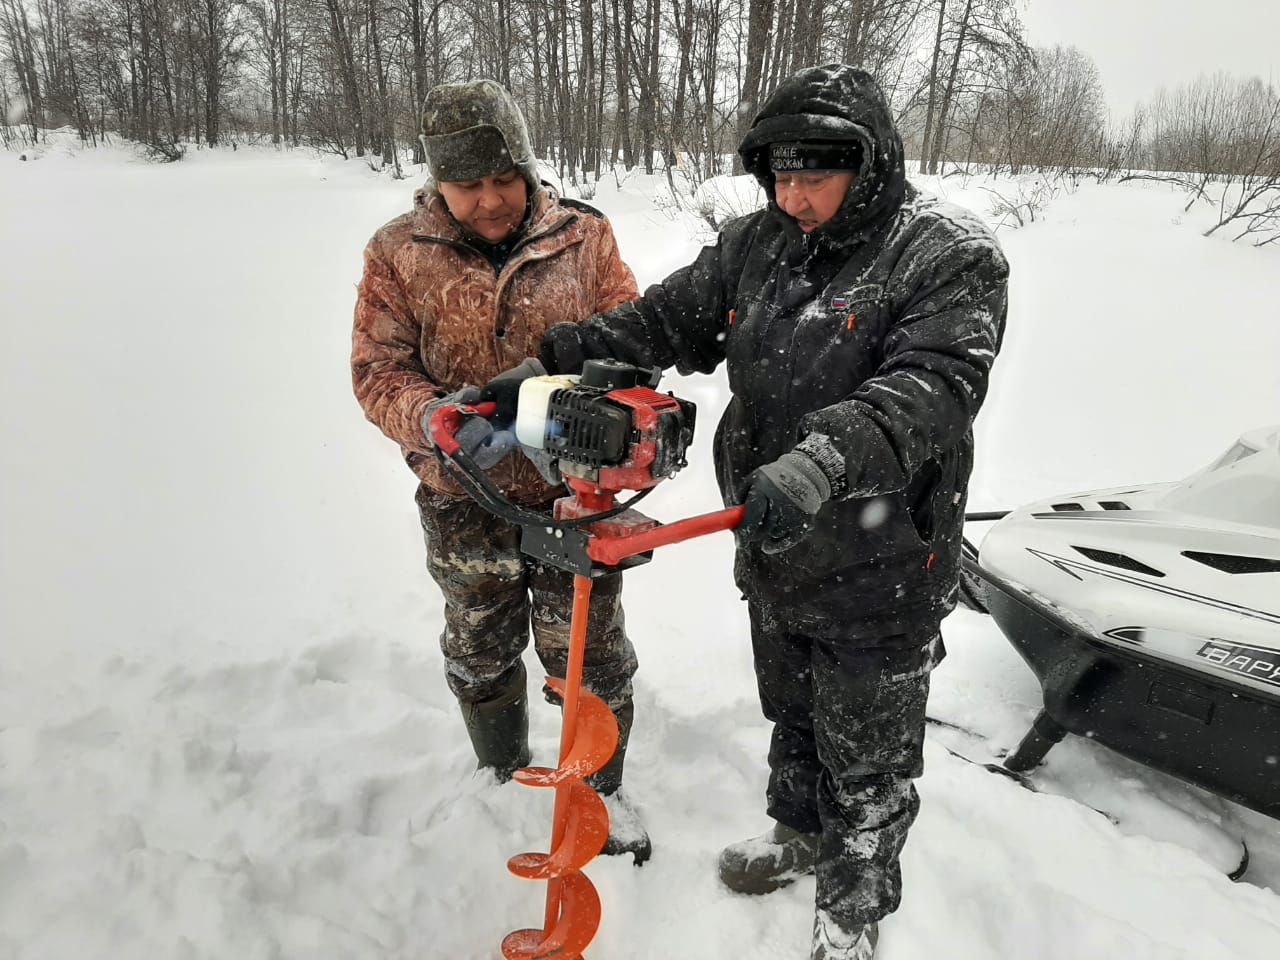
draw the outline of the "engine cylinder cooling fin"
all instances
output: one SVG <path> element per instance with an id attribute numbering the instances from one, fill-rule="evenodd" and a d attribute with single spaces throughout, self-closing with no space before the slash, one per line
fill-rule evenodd
<path id="1" fill-rule="evenodd" d="M 553 394 L 547 410 L 547 435 L 544 445 L 562 459 L 595 467 L 618 465 L 626 459 L 632 432 L 630 412 L 624 408 L 600 402 L 599 394 L 569 389 Z"/>

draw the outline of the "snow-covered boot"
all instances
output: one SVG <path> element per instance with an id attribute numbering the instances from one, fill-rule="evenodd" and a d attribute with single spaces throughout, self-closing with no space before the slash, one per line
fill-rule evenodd
<path id="1" fill-rule="evenodd" d="M 634 866 L 641 866 L 652 855 L 652 844 L 639 813 L 624 789 L 620 788 L 613 793 L 602 796 L 610 818 L 609 836 L 602 851 L 602 855 L 615 855 L 632 854 Z"/>
<path id="2" fill-rule="evenodd" d="M 610 834 L 602 851 L 604 855 L 632 854 L 635 866 L 640 866 L 652 855 L 651 841 L 638 812 L 622 788 L 622 780 L 627 746 L 634 719 L 634 705 L 629 701 L 614 712 L 619 728 L 618 745 L 614 755 L 605 767 L 590 777 L 587 782 L 603 797 L 610 819 Z"/>
<path id="3" fill-rule="evenodd" d="M 878 925 L 874 922 L 846 930 L 820 910 L 815 913 L 815 918 L 811 951 L 811 960 L 872 960 L 878 940 Z"/>
<path id="4" fill-rule="evenodd" d="M 526 670 L 521 662 L 512 678 L 490 699 L 474 703 L 460 703 L 464 721 L 478 760 L 477 770 L 492 769 L 499 782 L 508 782 L 516 769 L 529 765 L 531 758 L 528 742 L 528 708 Z"/>
<path id="5" fill-rule="evenodd" d="M 736 892 L 755 895 L 769 893 L 815 871 L 820 834 L 803 833 L 781 823 L 775 823 L 774 827 L 763 835 L 732 844 L 722 851 L 719 860 L 719 875 L 725 886 Z"/>

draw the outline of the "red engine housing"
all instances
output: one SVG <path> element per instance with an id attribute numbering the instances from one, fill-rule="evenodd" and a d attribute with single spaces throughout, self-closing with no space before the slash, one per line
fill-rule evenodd
<path id="1" fill-rule="evenodd" d="M 558 458 L 566 482 L 581 495 L 648 489 L 686 465 L 685 453 L 692 440 L 695 405 L 642 385 L 609 390 L 580 386 L 555 391 L 548 406 L 546 450 Z"/>

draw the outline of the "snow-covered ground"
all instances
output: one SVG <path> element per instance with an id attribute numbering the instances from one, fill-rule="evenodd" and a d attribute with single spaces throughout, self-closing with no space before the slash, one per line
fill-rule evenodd
<path id="1" fill-rule="evenodd" d="M 360 163 L 255 150 L 196 154 L 170 167 L 136 162 L 126 151 L 50 151 L 33 162 L 0 153 L 0 561 L 0 960 L 492 958 L 505 932 L 540 922 L 543 887 L 508 875 L 509 855 L 545 847 L 551 811 L 545 794 L 478 776 L 437 653 L 441 606 L 426 577 L 409 473 L 351 398 L 347 363 L 351 309 L 363 243 L 375 227 L 407 207 L 412 184 L 376 176 Z M 992 508 L 1076 488 L 1180 476 L 1209 461 L 1245 428 L 1280 421 L 1280 253 L 1204 238 L 1177 196 L 1159 185 L 1127 184 L 1060 195 L 1037 225 L 1001 235 L 1014 269 L 1008 337 L 981 426 L 972 505 Z M 1036 795 L 952 757 L 945 731 L 930 731 L 921 815 L 904 854 L 905 903 L 883 926 L 883 960 L 1011 958 L 1272 958 L 1280 955 L 1280 843 L 1275 824 L 1072 738 L 1052 752 Z M 714 876 L 718 848 L 762 829 L 767 729 L 756 702 L 744 611 L 730 580 L 728 536 L 670 548 L 628 577 L 629 628 L 642 660 L 628 789 L 644 810 L 657 852 L 644 869 L 602 858 L 588 868 L 605 908 L 592 958 L 723 957 L 776 960 L 807 957 L 812 880 L 759 900 L 727 894 Z M 950 656 L 936 674 L 931 714 L 982 731 L 992 752 L 1016 743 L 1040 703 L 1036 681 L 988 621 L 962 610 L 945 624 Z M 598 194 L 643 285 L 689 260 L 698 244 L 650 203 L 660 181 L 635 175 L 620 193 L 605 182 Z M 648 500 L 647 511 L 666 520 L 718 507 L 706 450 L 725 389 L 720 377 L 668 382 L 703 408 L 695 464 Z M 532 721 L 536 760 L 553 760 L 559 714 L 539 705 Z M 982 182 L 933 184 L 985 212 Z M 1245 883 L 1225 878 L 1245 837 L 1255 857 Z M 1068 796 L 1117 814 L 1119 826 Z"/>

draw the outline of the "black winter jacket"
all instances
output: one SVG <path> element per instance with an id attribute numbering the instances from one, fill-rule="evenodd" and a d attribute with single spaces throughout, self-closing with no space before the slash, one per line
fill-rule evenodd
<path id="1" fill-rule="evenodd" d="M 726 361 L 732 399 L 719 426 L 715 446 L 718 479 L 726 504 L 738 503 L 750 473 L 815 433 L 843 456 L 847 487 L 818 513 L 815 529 L 795 547 L 777 556 L 740 546 L 735 565 L 736 580 L 749 600 L 785 606 L 794 631 L 835 638 L 867 639 L 914 633 L 954 607 L 966 489 L 973 461 L 972 423 L 984 398 L 1006 315 L 1007 264 L 992 234 L 974 215 L 954 205 L 923 198 L 906 183 L 902 148 L 886 103 L 869 74 L 840 64 L 805 70 L 782 85 L 762 108 L 741 148 L 746 168 L 760 179 L 771 201 L 767 208 L 730 223 L 693 263 L 649 289 L 641 299 L 588 321 L 587 352 L 704 373 Z M 863 146 L 863 165 L 837 215 L 808 237 L 776 206 L 766 153 L 770 141 L 859 139 Z"/>

